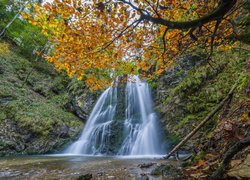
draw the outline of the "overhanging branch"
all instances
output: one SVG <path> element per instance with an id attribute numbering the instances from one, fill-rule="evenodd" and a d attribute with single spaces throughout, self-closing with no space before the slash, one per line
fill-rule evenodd
<path id="1" fill-rule="evenodd" d="M 132 8 L 139 12 L 140 12 L 141 16 L 142 19 L 145 20 L 152 22 L 152 23 L 161 25 L 166 26 L 170 29 L 187 29 L 197 27 L 212 21 L 221 19 L 225 15 L 233 8 L 237 1 L 238 0 L 221 0 L 220 5 L 211 13 L 198 19 L 190 21 L 183 22 L 173 21 L 168 20 L 158 17 L 154 17 L 148 14 L 149 13 L 145 14 L 143 11 L 143 10 L 138 8 L 130 2 L 129 2 L 122 0 L 120 0 L 124 3 L 128 4 Z"/>

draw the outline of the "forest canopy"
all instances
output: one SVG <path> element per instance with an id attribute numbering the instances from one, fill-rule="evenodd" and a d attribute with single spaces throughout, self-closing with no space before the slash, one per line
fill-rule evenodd
<path id="1" fill-rule="evenodd" d="M 222 50 L 229 49 L 235 45 L 238 31 L 237 19 L 242 16 L 240 10 L 245 1 L 239 0 L 192 0 L 188 1 L 184 0 L 155 0 L 151 1 L 145 0 L 89 0 L 85 1 L 81 0 L 55 0 L 51 3 L 28 5 L 29 10 L 22 14 L 24 18 L 34 25 L 41 27 L 43 34 L 48 37 L 52 49 L 48 53 L 36 52 L 43 56 L 46 60 L 53 63 L 58 70 L 65 70 L 69 76 L 76 76 L 79 80 L 83 79 L 90 88 L 95 89 L 101 89 L 111 84 L 118 76 L 132 74 L 140 74 L 141 77 L 153 78 L 160 75 L 170 67 L 176 59 L 188 51 L 192 51 L 199 48 L 205 51 L 207 62 L 211 60 L 213 51 L 215 47 Z"/>

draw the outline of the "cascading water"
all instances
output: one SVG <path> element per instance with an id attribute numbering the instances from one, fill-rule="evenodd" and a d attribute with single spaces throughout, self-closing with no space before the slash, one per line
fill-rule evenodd
<path id="1" fill-rule="evenodd" d="M 115 88 L 110 87 L 105 91 L 103 93 L 97 102 L 94 108 L 91 113 L 89 118 L 86 124 L 80 137 L 76 142 L 71 145 L 66 149 L 65 153 L 74 154 L 101 154 L 105 152 L 105 146 L 108 142 L 110 133 L 111 125 L 115 113 L 117 100 L 117 89 Z"/>
<path id="2" fill-rule="evenodd" d="M 122 118 L 121 129 L 123 129 L 120 146 L 115 154 L 120 155 L 159 155 L 164 153 L 161 147 L 159 129 L 157 123 L 157 118 L 153 110 L 150 90 L 148 85 L 146 82 L 142 82 L 137 76 L 131 76 L 126 86 L 126 93 L 125 104 L 126 102 L 125 111 L 125 117 Z M 110 142 L 112 134 L 112 126 L 117 119 L 115 119 L 118 109 L 117 92 L 117 88 L 110 87 L 105 91 L 103 93 L 97 102 L 78 141 L 69 146 L 64 153 L 71 154 L 89 154 L 93 155 L 100 154 L 106 154 L 111 144 Z M 115 136 L 119 136 L 116 133 Z"/>
<path id="3" fill-rule="evenodd" d="M 118 153 L 120 155 L 155 155 L 163 153 L 161 149 L 160 138 L 158 129 L 157 124 L 157 118 L 153 110 L 150 90 L 148 84 L 144 82 L 141 82 L 137 75 L 130 78 L 127 84 L 126 91 L 127 96 L 126 97 L 126 118 L 124 122 L 124 141 L 121 148 Z"/>

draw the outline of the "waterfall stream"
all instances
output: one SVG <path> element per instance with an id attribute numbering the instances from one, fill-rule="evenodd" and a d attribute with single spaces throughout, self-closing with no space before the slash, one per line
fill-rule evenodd
<path id="1" fill-rule="evenodd" d="M 131 76 L 126 86 L 125 93 L 125 110 L 124 117 L 122 117 L 122 123 L 120 123 L 122 131 L 120 135 L 121 142 L 115 153 L 117 155 L 158 155 L 163 154 L 163 149 L 161 143 L 157 117 L 153 110 L 151 95 L 149 86 L 146 82 L 142 82 L 137 76 Z M 112 133 L 112 128 L 117 120 L 116 117 L 118 109 L 118 103 L 119 99 L 117 93 L 117 88 L 110 87 L 102 93 L 90 115 L 79 139 L 71 145 L 65 150 L 65 153 L 70 154 L 86 154 L 90 155 L 107 154 L 112 145 L 111 141 Z M 119 134 L 114 134 L 114 136 L 119 136 Z"/>

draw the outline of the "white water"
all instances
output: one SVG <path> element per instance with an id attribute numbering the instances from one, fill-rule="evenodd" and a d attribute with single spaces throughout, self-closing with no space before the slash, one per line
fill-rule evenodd
<path id="1" fill-rule="evenodd" d="M 126 109 L 123 126 L 123 141 L 117 155 L 136 156 L 156 156 L 164 153 L 161 147 L 159 129 L 157 123 L 158 120 L 153 110 L 150 90 L 148 84 L 142 81 L 136 76 L 132 76 L 128 82 L 127 81 L 126 92 Z M 110 87 L 100 97 L 95 106 L 79 139 L 67 148 L 65 152 L 67 154 L 90 154 L 94 155 L 103 154 L 107 151 L 108 145 L 110 142 L 111 128 L 112 124 L 115 120 L 114 118 L 116 113 L 117 103 L 117 89 Z"/>
<path id="2" fill-rule="evenodd" d="M 109 143 L 109 137 L 111 125 L 115 113 L 117 100 L 117 89 L 115 88 L 110 87 L 105 91 L 103 93 L 99 99 L 98 100 L 88 119 L 86 124 L 80 137 L 76 142 L 71 145 L 66 149 L 65 153 L 74 154 L 101 154 L 105 152 L 105 144 Z"/>

